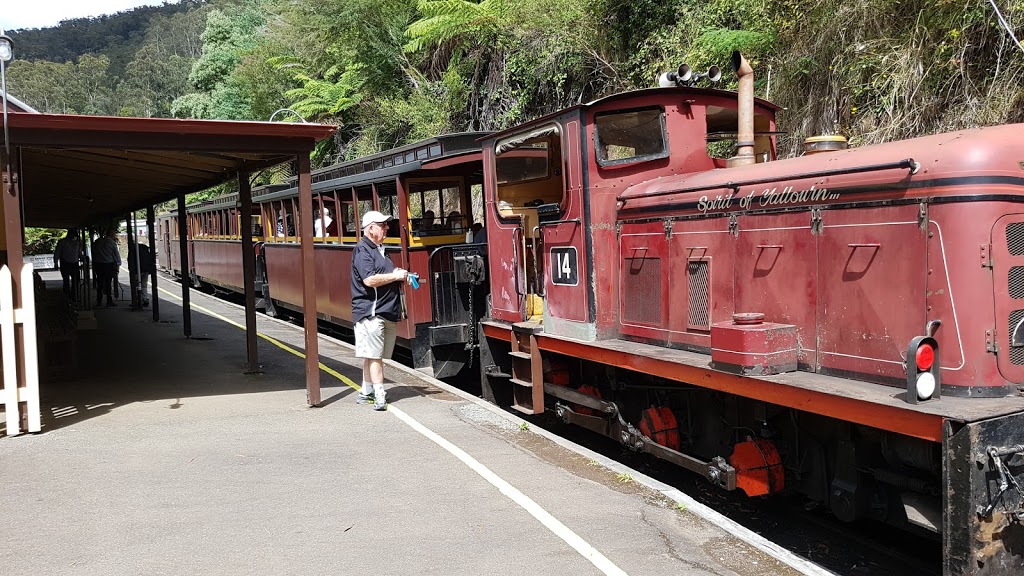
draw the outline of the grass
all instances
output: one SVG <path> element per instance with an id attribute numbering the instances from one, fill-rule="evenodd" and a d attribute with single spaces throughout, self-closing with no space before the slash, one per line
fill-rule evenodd
<path id="1" fill-rule="evenodd" d="M 630 483 L 634 481 L 633 477 L 629 473 L 620 473 L 615 476 L 617 480 L 622 483 Z"/>
<path id="2" fill-rule="evenodd" d="M 526 422 L 522 422 L 519 426 L 520 431 L 528 431 L 529 429 L 529 424 Z"/>

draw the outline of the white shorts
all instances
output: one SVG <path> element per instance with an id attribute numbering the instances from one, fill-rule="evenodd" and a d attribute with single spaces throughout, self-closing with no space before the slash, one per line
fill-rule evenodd
<path id="1" fill-rule="evenodd" d="M 391 359 L 396 339 L 396 323 L 386 320 L 379 316 L 375 316 L 358 321 L 354 326 L 355 340 L 355 354 L 357 358 L 372 359 Z"/>

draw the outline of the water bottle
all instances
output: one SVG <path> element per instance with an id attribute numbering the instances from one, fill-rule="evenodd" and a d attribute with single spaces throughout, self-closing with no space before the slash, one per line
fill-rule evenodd
<path id="1" fill-rule="evenodd" d="M 418 273 L 409 273 L 408 276 L 409 282 L 414 289 L 418 289 L 420 287 Z"/>

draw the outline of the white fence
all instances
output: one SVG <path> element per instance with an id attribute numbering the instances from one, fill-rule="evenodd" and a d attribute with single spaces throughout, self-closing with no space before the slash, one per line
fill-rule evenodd
<path id="1" fill-rule="evenodd" d="M 41 430 L 35 302 L 32 263 L 25 263 L 21 272 L 21 308 L 15 310 L 13 292 L 14 288 L 12 274 L 7 266 L 0 268 L 0 347 L 2 351 L 3 387 L 0 391 L 0 403 L 6 412 L 6 432 L 9 437 L 26 432 L 37 432 Z M 22 430 L 18 405 L 23 401 L 27 406 L 27 430 Z M 17 347 L 16 324 L 21 324 L 23 349 Z M 24 385 L 19 388 L 19 376 Z"/>

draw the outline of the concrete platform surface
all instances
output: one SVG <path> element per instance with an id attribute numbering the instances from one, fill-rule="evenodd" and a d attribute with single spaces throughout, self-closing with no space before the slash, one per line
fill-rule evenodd
<path id="1" fill-rule="evenodd" d="M 323 406 L 307 408 L 300 328 L 264 317 L 259 319 L 262 374 L 245 374 L 244 331 L 229 322 L 245 323 L 241 308 L 192 291 L 193 339 L 183 339 L 178 286 L 162 280 L 160 323 L 154 323 L 149 312 L 129 312 L 125 303 L 96 311 L 99 330 L 78 332 L 78 376 L 42 383 L 44 432 L 36 435 L 0 439 L 0 519 L 0 573 L 41 575 L 284 574 L 306 575 L 467 574 L 787 575 L 799 572 L 641 483 L 627 471 L 609 469 L 600 459 L 572 450 L 477 399 L 391 365 L 386 369 L 391 407 L 386 413 L 355 404 L 355 391 L 338 377 L 322 371 Z M 362 367 L 348 346 L 324 336 L 320 341 L 321 363 L 343 379 L 359 382 Z"/>

